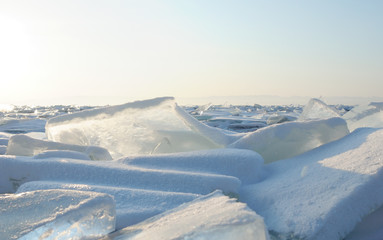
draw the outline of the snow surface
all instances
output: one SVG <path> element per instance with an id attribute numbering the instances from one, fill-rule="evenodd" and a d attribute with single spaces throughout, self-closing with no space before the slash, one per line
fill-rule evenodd
<path id="1" fill-rule="evenodd" d="M 92 192 L 85 192 L 65 190 L 39 190 L 24 193 L 0 195 L 0 239 L 18 239 L 22 240 L 39 239 L 79 239 L 87 237 L 99 237 L 115 230 L 115 215 L 114 200 L 109 195 Z"/>
<path id="2" fill-rule="evenodd" d="M 197 199 L 189 203 L 184 204 L 174 209 L 149 219 L 141 223 L 121 230 L 115 233 L 110 234 L 106 239 L 164 239 L 215 239 L 223 240 L 228 239 L 246 240 L 250 239 L 265 240 L 269 239 L 267 230 L 262 218 L 248 208 L 245 204 L 237 202 L 235 199 L 231 199 L 221 194 L 221 192 L 217 191 L 206 196 Z"/>

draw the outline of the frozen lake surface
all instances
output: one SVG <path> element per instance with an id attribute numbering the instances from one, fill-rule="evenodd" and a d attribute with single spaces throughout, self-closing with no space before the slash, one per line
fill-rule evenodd
<path id="1" fill-rule="evenodd" d="M 221 105 L 179 106 L 171 96 L 134 102 L 116 106 L 24 106 L 0 105 L 0 239 L 379 239 L 383 231 L 383 129 L 383 102 L 352 106 L 340 105 L 330 106 L 318 99 L 311 99 L 306 105 L 262 106 L 257 104 L 244 106 Z"/>

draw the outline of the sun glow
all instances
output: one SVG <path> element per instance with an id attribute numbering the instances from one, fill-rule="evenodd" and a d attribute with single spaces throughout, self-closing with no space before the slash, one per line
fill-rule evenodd
<path id="1" fill-rule="evenodd" d="M 23 24 L 9 17 L 5 16 L 0 16 L 0 29 L 1 33 L 0 44 L 0 63 L 1 69 L 0 76 L 2 88 L 6 89 L 11 86 L 14 81 L 24 76 L 27 71 L 29 67 L 30 59 L 30 52 L 31 48 L 30 46 L 29 37 L 26 30 L 23 25 Z"/>

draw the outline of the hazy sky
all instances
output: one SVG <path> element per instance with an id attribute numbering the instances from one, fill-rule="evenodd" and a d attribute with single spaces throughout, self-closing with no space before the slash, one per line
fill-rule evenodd
<path id="1" fill-rule="evenodd" d="M 342 0 L 303 1 L 179 0 L 150 1 L 142 0 L 133 1 L 65 0 L 36 0 L 32 1 L 0 0 L 0 103 L 18 103 L 35 99 L 72 99 L 76 96 L 120 97 L 129 100 L 166 96 L 174 96 L 178 98 L 193 97 L 251 95 L 306 96 L 374 96 L 383 97 L 383 1 Z"/>

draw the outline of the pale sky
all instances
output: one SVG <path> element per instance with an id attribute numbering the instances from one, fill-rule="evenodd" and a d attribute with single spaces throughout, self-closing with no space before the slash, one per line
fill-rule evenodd
<path id="1" fill-rule="evenodd" d="M 73 103 L 79 97 L 105 99 L 105 105 L 111 99 L 126 101 L 165 96 L 173 96 L 177 98 L 197 98 L 213 96 L 247 96 L 252 95 L 311 96 L 383 97 L 383 1 L 353 0 L 298 1 L 180 0 L 149 1 L 145 0 L 106 1 L 94 0 L 23 0 L 0 0 L 0 103 L 26 103 L 41 98 L 49 104 L 49 99 L 59 99 L 65 103 Z"/>

